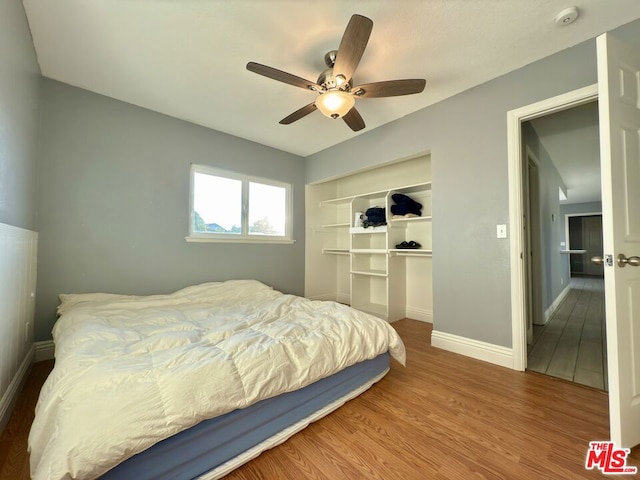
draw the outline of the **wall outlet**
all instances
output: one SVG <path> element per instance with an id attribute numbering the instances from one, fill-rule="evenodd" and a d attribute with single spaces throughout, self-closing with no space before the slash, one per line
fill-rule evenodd
<path id="1" fill-rule="evenodd" d="M 562 276 L 560 280 L 561 285 L 565 284 L 564 283 L 564 279 Z"/>
<path id="2" fill-rule="evenodd" d="M 501 225 L 497 225 L 497 238 L 507 238 L 507 228 L 506 224 L 499 224 Z"/>
<path id="3" fill-rule="evenodd" d="M 25 343 L 28 342 L 29 338 L 30 324 L 30 322 L 27 322 L 25 325 L 24 337 L 24 341 Z"/>

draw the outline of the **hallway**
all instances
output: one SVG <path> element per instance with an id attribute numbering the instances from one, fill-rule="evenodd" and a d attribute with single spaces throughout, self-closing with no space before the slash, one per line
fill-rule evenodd
<path id="1" fill-rule="evenodd" d="M 533 371 L 607 391 L 606 347 L 604 301 L 604 283 L 603 278 L 575 277 L 571 279 L 570 291 L 545 326 L 534 325 L 533 343 L 528 346 L 528 356 L 527 369 Z"/>

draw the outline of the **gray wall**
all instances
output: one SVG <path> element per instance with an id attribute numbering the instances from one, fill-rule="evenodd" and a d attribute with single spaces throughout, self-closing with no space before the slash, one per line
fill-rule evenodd
<path id="1" fill-rule="evenodd" d="M 560 212 L 559 188 L 563 187 L 564 192 L 566 188 L 549 154 L 540 142 L 539 137 L 529 121 L 522 124 L 523 143 L 529 147 L 538 161 L 539 189 L 538 193 L 540 210 L 539 215 L 541 256 L 539 260 L 541 268 L 541 308 L 540 312 L 544 313 L 553 303 L 570 282 L 569 256 L 560 252 L 564 234 L 564 219 Z"/>
<path id="2" fill-rule="evenodd" d="M 133 294 L 165 293 L 196 283 L 237 278 L 255 278 L 285 292 L 302 295 L 304 290 L 304 162 L 300 157 L 159 114 L 51 80 L 44 80 L 42 104 L 41 170 L 39 187 L 40 245 L 36 315 L 36 341 L 50 338 L 59 293 L 97 291 Z M 187 243 L 184 237 L 188 233 L 189 169 L 191 163 L 204 164 L 292 183 L 294 192 L 293 245 L 274 245 L 204 243 Z"/>
<path id="3" fill-rule="evenodd" d="M 38 111 L 40 84 L 41 78 L 30 33 L 22 3 L 17 0 L 0 1 L 0 222 L 32 230 L 37 229 L 36 208 L 36 182 Z"/>
<path id="4" fill-rule="evenodd" d="M 433 186 L 433 272 L 434 326 L 436 330 L 508 347 L 512 344 L 511 330 L 509 240 L 496 239 L 496 224 L 508 224 L 507 111 L 597 82 L 595 39 L 546 58 L 506 75 L 318 153 L 307 159 L 307 181 L 311 182 L 404 157 L 426 150 L 431 150 Z M 615 31 L 622 37 L 636 42 L 640 37 L 640 21 Z"/>

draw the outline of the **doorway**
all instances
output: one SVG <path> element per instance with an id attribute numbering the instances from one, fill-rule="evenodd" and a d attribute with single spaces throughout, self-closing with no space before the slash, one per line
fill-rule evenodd
<path id="1" fill-rule="evenodd" d="M 597 102 L 593 101 L 529 120 L 522 123 L 523 152 L 522 157 L 522 187 L 524 218 L 525 290 L 527 337 L 527 362 L 526 369 L 606 391 L 606 364 L 604 326 L 604 299 L 603 266 L 591 263 L 591 257 L 602 256 L 602 230 L 598 119 Z M 595 204 L 599 214 L 584 214 L 594 209 Z"/>
<path id="2" fill-rule="evenodd" d="M 523 139 L 523 125 L 532 120 L 596 101 L 598 96 L 598 85 L 593 85 L 508 112 L 509 168 L 510 229 L 511 275 L 512 338 L 513 368 L 524 371 L 527 366 L 527 332 L 529 306 L 527 302 L 528 282 L 527 262 L 523 262 L 528 232 L 526 228 L 526 207 L 523 187 L 529 165 Z M 558 281 L 568 293 L 570 279 L 567 254 L 565 254 L 566 270 L 564 277 L 558 274 L 559 261 L 549 261 L 548 252 L 559 253 L 561 249 L 566 249 L 567 240 L 557 236 L 560 228 L 551 228 L 551 224 L 556 227 L 560 222 L 559 199 L 560 194 L 556 188 L 557 199 L 554 208 L 541 205 L 540 220 L 541 227 L 548 228 L 547 232 L 541 234 L 541 252 L 538 264 L 543 266 L 542 277 L 546 275 L 553 281 Z M 558 296 L 548 293 L 548 285 L 543 285 L 542 294 L 547 300 L 542 303 L 558 308 L 548 298 Z M 541 311 L 542 317 L 548 321 L 546 305 Z M 561 191 L 567 192 L 566 185 L 562 184 Z M 554 190 L 546 186 L 547 193 Z M 548 193 L 545 198 L 551 199 Z"/>

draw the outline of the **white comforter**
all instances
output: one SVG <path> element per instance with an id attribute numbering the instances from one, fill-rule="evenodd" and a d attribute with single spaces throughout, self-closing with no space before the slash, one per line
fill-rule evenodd
<path id="1" fill-rule="evenodd" d="M 53 329 L 56 351 L 56 365 L 41 391 L 29 439 L 31 473 L 34 479 L 95 478 L 127 458 L 174 434 L 199 422 L 254 403 L 262 399 L 300 388 L 349 366 L 387 351 L 404 365 L 405 351 L 400 338 L 386 322 L 334 302 L 318 302 L 280 293 L 257 281 L 239 280 L 188 287 L 173 294 L 142 297 L 101 294 L 61 295 L 60 317 Z"/>

